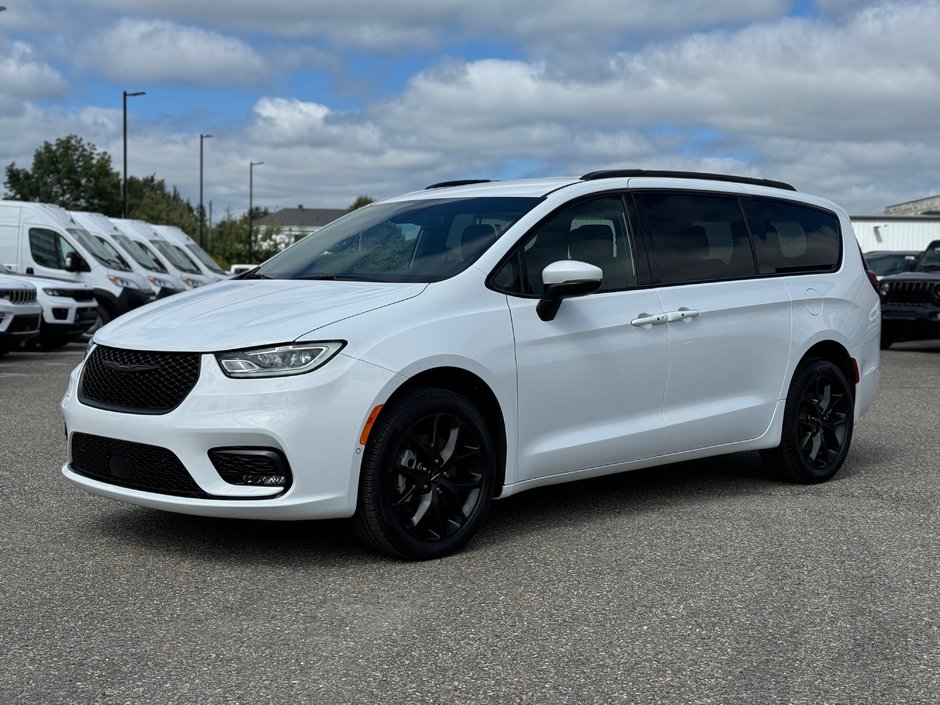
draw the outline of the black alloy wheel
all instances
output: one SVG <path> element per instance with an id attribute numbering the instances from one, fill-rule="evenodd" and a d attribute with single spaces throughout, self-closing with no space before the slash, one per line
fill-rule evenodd
<path id="1" fill-rule="evenodd" d="M 781 443 L 777 448 L 762 452 L 765 462 L 788 480 L 805 483 L 825 482 L 837 473 L 846 458 L 852 438 L 854 414 L 854 402 L 853 391 L 843 372 L 830 361 L 817 359 L 806 362 L 797 370 L 791 383 L 786 402 Z"/>
<path id="2" fill-rule="evenodd" d="M 496 457 L 488 428 L 482 416 L 466 398 L 444 389 L 423 389 L 410 394 L 384 409 L 371 433 L 363 460 L 357 511 L 354 521 L 358 533 L 371 547 L 394 557 L 418 560 L 441 557 L 459 550 L 477 530 L 491 502 L 495 475 Z"/>

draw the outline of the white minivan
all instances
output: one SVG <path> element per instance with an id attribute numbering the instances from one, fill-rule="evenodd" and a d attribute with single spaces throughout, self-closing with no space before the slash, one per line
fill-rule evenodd
<path id="1" fill-rule="evenodd" d="M 149 249 L 128 238 L 110 218 L 98 213 L 71 211 L 71 216 L 99 241 L 107 249 L 147 280 L 157 298 L 163 298 L 183 291 L 187 288 L 177 276 L 169 271 Z"/>
<path id="2" fill-rule="evenodd" d="M 128 236 L 146 244 L 168 270 L 181 279 L 187 288 L 197 288 L 214 282 L 214 279 L 204 275 L 200 269 L 185 252 L 182 248 L 158 234 L 150 224 L 144 221 L 129 219 L 111 218 L 112 222 L 117 226 Z"/>
<path id="3" fill-rule="evenodd" d="M 230 277 L 196 241 L 177 226 L 154 224 L 153 229 L 161 236 L 181 247 L 187 252 L 203 273 L 214 281 L 220 281 Z"/>
<path id="4" fill-rule="evenodd" d="M 875 398 L 880 376 L 880 304 L 875 285 L 867 275 L 850 220 L 842 208 L 781 182 L 710 174 L 622 170 L 522 181 L 445 183 L 369 205 L 333 222 L 240 277 L 159 302 L 97 331 L 87 357 L 74 371 L 62 401 L 69 441 L 65 477 L 93 493 L 149 507 L 208 516 L 280 520 L 351 517 L 356 531 L 370 546 L 392 556 L 415 559 L 439 557 L 460 549 L 480 526 L 492 499 L 554 483 L 734 452 L 758 451 L 786 479 L 811 484 L 832 478 L 847 459 L 855 424 Z"/>
<path id="5" fill-rule="evenodd" d="M 19 273 L 85 283 L 93 287 L 98 307 L 99 323 L 105 323 L 152 300 L 153 294 L 145 280 L 134 272 L 123 262 L 116 260 L 62 208 L 53 205 L 18 201 L 0 201 L 0 262 Z"/>

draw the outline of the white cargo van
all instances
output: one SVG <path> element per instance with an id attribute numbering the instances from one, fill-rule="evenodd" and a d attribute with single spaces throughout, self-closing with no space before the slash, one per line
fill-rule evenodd
<path id="1" fill-rule="evenodd" d="M 167 271 L 166 267 L 145 247 L 128 238 L 112 220 L 99 213 L 72 211 L 71 215 L 106 248 L 114 251 L 116 255 L 147 280 L 158 299 L 183 291 L 187 288 L 179 277 Z"/>
<path id="2" fill-rule="evenodd" d="M 0 263 L 0 275 L 8 275 L 36 287 L 36 299 L 41 308 L 41 317 L 37 341 L 43 346 L 52 348 L 61 347 L 73 340 L 78 341 L 96 324 L 98 317 L 98 307 L 94 297 L 94 289 L 86 284 L 51 278 L 43 278 L 15 273 Z"/>
<path id="3" fill-rule="evenodd" d="M 0 357 L 15 348 L 21 347 L 39 334 L 41 308 L 37 302 L 36 288 L 27 282 L 0 272 Z"/>
<path id="4" fill-rule="evenodd" d="M 215 281 L 220 281 L 230 277 L 195 240 L 179 227 L 168 225 L 152 225 L 154 230 L 169 241 L 183 248 L 195 262 L 203 273 Z"/>
<path id="5" fill-rule="evenodd" d="M 115 259 L 63 209 L 53 205 L 28 202 L 0 201 L 0 262 L 17 272 L 42 277 L 50 277 L 87 284 L 93 287 L 98 307 L 99 322 L 103 324 L 152 300 L 154 296 L 145 279 L 136 274 L 124 263 Z"/>
<path id="6" fill-rule="evenodd" d="M 187 289 L 197 288 L 214 282 L 210 278 L 206 277 L 185 253 L 178 247 L 170 243 L 154 231 L 151 225 L 143 221 L 130 219 L 111 218 L 110 220 L 121 229 L 123 233 L 133 240 L 147 245 L 169 272 L 180 278 Z"/>

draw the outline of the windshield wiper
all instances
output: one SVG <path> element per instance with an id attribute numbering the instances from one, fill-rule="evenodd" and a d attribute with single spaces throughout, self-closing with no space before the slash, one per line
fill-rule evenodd
<path id="1" fill-rule="evenodd" d="M 333 274 L 318 274 L 299 277 L 294 277 L 294 279 L 301 280 L 313 280 L 336 281 L 361 281 L 382 282 L 387 280 L 379 278 L 371 277 L 367 277 L 359 275 Z"/>
<path id="2" fill-rule="evenodd" d="M 257 274 L 257 268 L 243 273 L 232 278 L 241 280 L 250 279 L 272 279 L 268 276 L 263 274 Z"/>

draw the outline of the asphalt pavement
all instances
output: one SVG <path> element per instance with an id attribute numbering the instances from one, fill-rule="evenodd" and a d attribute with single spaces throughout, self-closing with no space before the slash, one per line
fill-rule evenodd
<path id="1" fill-rule="evenodd" d="M 852 450 L 842 471 L 828 484 L 807 487 L 778 482 L 765 471 L 756 452 L 679 464 L 533 491 L 497 502 L 478 536 L 464 552 L 437 562 L 403 563 L 376 556 L 357 544 L 345 522 L 270 523 L 209 519 L 162 513 L 88 495 L 61 478 L 65 447 L 59 403 L 69 371 L 81 358 L 81 347 L 6 355 L 0 367 L 0 703 L 456 703 L 936 704 L 940 695 L 940 342 L 899 344 L 884 354 L 880 397 L 856 429 Z"/>

